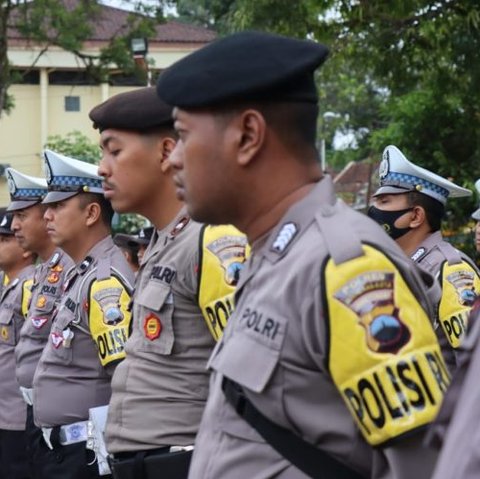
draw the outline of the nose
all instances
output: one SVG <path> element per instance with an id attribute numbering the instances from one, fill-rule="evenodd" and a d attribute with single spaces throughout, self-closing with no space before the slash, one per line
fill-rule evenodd
<path id="1" fill-rule="evenodd" d="M 102 157 L 99 163 L 98 170 L 97 172 L 99 176 L 106 177 L 108 177 L 110 173 L 110 168 L 109 170 L 108 162 L 106 159 L 104 154 L 102 154 Z"/>
<path id="2" fill-rule="evenodd" d="M 43 218 L 47 221 L 51 221 L 52 219 L 52 212 L 53 214 L 52 208 L 48 207 L 47 208 L 44 214 Z"/>
<path id="3" fill-rule="evenodd" d="M 11 230 L 14 231 L 14 232 L 19 230 L 19 223 L 18 219 L 16 215 L 14 215 L 12 221 L 11 226 Z"/>

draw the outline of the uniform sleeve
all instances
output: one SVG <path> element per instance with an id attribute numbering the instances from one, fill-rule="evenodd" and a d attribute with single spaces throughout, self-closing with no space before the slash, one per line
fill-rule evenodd
<path id="1" fill-rule="evenodd" d="M 219 340 L 221 336 L 234 307 L 234 294 L 244 262 L 249 254 L 249 247 L 245 236 L 232 226 L 204 226 L 200 238 L 198 269 L 198 302 L 205 320 L 214 339 Z"/>
<path id="2" fill-rule="evenodd" d="M 91 285 L 89 290 L 87 311 L 89 328 L 93 339 L 97 345 L 99 358 L 101 363 L 104 367 L 114 364 L 124 359 L 125 355 L 125 344 L 128 337 L 128 333 L 131 319 L 131 313 L 128 308 L 131 298 L 130 289 L 117 276 L 111 276 L 110 278 L 102 280 L 95 280 Z"/>

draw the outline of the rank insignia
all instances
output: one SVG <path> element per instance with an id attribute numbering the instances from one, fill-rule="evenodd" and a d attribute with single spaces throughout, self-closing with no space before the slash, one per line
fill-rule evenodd
<path id="1" fill-rule="evenodd" d="M 4 325 L 1 329 L 0 333 L 3 340 L 7 341 L 9 338 L 9 328 L 5 326 Z"/>
<path id="2" fill-rule="evenodd" d="M 43 308 L 46 304 L 47 300 L 45 296 L 40 296 L 37 298 L 36 307 L 39 308 Z"/>
<path id="3" fill-rule="evenodd" d="M 31 320 L 33 327 L 38 330 L 40 329 L 48 322 L 48 318 L 38 317 L 32 317 Z"/>
<path id="4" fill-rule="evenodd" d="M 149 340 L 153 341 L 159 337 L 162 329 L 161 321 L 158 317 L 151 313 L 145 317 L 144 322 L 144 329 L 145 335 Z"/>
<path id="5" fill-rule="evenodd" d="M 367 347 L 372 351 L 379 353 L 391 353 L 396 354 L 401 348 L 407 344 L 411 337 L 410 330 L 399 318 L 399 309 L 394 303 L 394 273 L 380 271 L 372 271 L 357 276 L 346 284 L 335 293 L 335 297 L 353 311 L 357 316 L 360 324 L 365 330 Z"/>
<path id="6" fill-rule="evenodd" d="M 60 277 L 61 276 L 57 273 L 59 272 L 52 271 L 47 278 L 47 281 L 50 283 L 55 283 L 59 281 Z"/>
<path id="7" fill-rule="evenodd" d="M 53 347 L 56 349 L 58 349 L 63 342 L 63 334 L 60 334 L 56 332 L 52 332 L 50 335 Z"/>
<path id="8" fill-rule="evenodd" d="M 171 231 L 170 234 L 171 238 L 176 236 L 186 227 L 190 220 L 189 216 L 185 216 L 179 219 L 179 220 Z"/>
<path id="9" fill-rule="evenodd" d="M 61 273 L 63 270 L 63 266 L 61 265 L 57 265 L 51 268 L 52 273 L 53 272 Z"/>

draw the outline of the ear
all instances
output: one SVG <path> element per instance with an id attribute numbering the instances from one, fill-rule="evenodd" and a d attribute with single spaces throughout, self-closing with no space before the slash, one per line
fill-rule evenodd
<path id="1" fill-rule="evenodd" d="M 420 206 L 414 206 L 412 212 L 411 211 L 412 216 L 409 225 L 412 228 L 417 228 L 426 222 L 426 214 L 424 208 Z"/>
<path id="2" fill-rule="evenodd" d="M 88 226 L 92 226 L 98 222 L 101 217 L 101 208 L 99 203 L 93 202 L 88 204 L 85 208 L 85 217 L 86 225 Z"/>
<path id="3" fill-rule="evenodd" d="M 160 145 L 160 155 L 161 169 L 162 173 L 166 173 L 172 166 L 169 160 L 170 155 L 176 146 L 176 141 L 170 137 L 166 137 L 161 140 Z"/>
<path id="4" fill-rule="evenodd" d="M 237 129 L 237 134 L 238 138 L 237 143 L 237 161 L 239 165 L 244 166 L 248 165 L 264 145 L 266 133 L 266 122 L 264 116 L 258 111 L 253 109 L 249 109 L 242 112 L 233 123 L 234 123 Z"/>

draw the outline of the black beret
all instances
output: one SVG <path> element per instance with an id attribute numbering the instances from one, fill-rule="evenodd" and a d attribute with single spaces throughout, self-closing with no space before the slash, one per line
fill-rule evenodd
<path id="1" fill-rule="evenodd" d="M 313 74 L 316 68 L 324 62 L 328 54 L 328 48 L 312 41 L 294 39 L 272 34 L 248 31 L 231 35 L 216 41 L 178 61 L 160 75 L 157 85 L 157 93 L 166 103 L 183 108 L 189 108 L 213 106 L 226 101 L 276 101 L 317 102 L 317 93 Z"/>
<path id="2" fill-rule="evenodd" d="M 109 99 L 93 108 L 88 115 L 94 124 L 93 126 L 101 131 L 110 128 L 141 131 L 156 127 L 169 127 L 173 126 L 172 113 L 172 108 L 161 100 L 156 94 L 154 87 L 146 87 L 115 95 Z"/>

